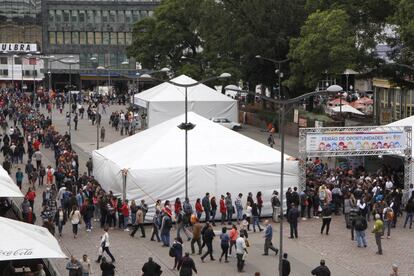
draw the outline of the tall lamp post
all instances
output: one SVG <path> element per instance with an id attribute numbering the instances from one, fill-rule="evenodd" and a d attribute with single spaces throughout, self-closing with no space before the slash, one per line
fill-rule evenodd
<path id="1" fill-rule="evenodd" d="M 188 121 L 188 91 L 187 93 L 188 88 L 192 87 L 214 80 L 218 79 L 222 79 L 231 77 L 231 74 L 227 73 L 222 73 L 221 75 L 213 77 L 193 83 L 187 84 L 178 83 L 171 80 L 162 80 L 154 78 L 147 74 L 140 76 L 143 78 L 148 78 L 160 81 L 169 83 L 175 86 L 185 88 L 185 121 L 178 126 L 178 128 L 185 131 L 185 198 L 188 198 L 188 131 L 194 129 L 195 125 Z"/>
<path id="2" fill-rule="evenodd" d="M 328 93 L 332 93 L 334 94 L 343 91 L 342 87 L 338 85 L 331 85 L 325 90 L 314 91 L 309 93 L 304 94 L 295 98 L 283 100 L 277 100 L 270 97 L 265 96 L 261 95 L 261 98 L 274 103 L 280 105 L 281 113 L 282 123 L 280 127 L 281 137 L 281 154 L 280 177 L 280 200 L 281 204 L 280 211 L 279 248 L 279 275 L 283 276 L 282 266 L 283 254 L 283 218 L 284 184 L 284 165 L 285 157 L 284 159 L 285 145 L 285 134 L 284 130 L 285 118 L 285 114 L 289 112 L 293 108 L 293 104 L 298 103 L 307 98 Z M 247 92 L 241 90 L 235 89 L 227 89 L 240 92 Z M 250 94 L 256 94 L 251 92 L 247 91 Z M 287 109 L 285 108 L 290 105 L 292 105 Z"/>

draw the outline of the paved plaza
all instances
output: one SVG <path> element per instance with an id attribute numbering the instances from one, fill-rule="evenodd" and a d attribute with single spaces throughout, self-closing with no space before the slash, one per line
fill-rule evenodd
<path id="1" fill-rule="evenodd" d="M 373 227 L 370 221 L 367 232 L 368 247 L 364 249 L 358 248 L 355 242 L 351 241 L 350 232 L 345 227 L 343 216 L 335 216 L 331 224 L 330 236 L 320 235 L 321 220 L 316 218 L 299 222 L 299 240 L 287 240 L 289 228 L 286 222 L 284 229 L 284 251 L 288 253 L 292 269 L 291 276 L 310 275 L 310 271 L 318 264 L 320 259 L 324 258 L 333 275 L 389 275 L 392 263 L 399 263 L 401 275 L 410 275 L 414 266 L 414 242 L 412 238 L 414 230 L 402 229 L 402 223 L 400 218 L 396 229 L 392 229 L 391 240 L 383 239 L 384 256 L 375 255 L 376 248 L 374 238 L 370 231 Z M 147 238 L 143 239 L 137 236 L 133 238 L 129 237 L 128 233 L 120 230 L 110 230 L 111 250 L 116 259 L 115 267 L 118 275 L 140 275 L 141 267 L 151 255 L 162 267 L 163 275 L 178 275 L 177 270 L 172 270 L 174 259 L 168 256 L 168 249 L 162 248 L 160 243 L 149 241 L 150 228 L 146 227 Z M 93 275 L 100 275 L 100 270 L 97 264 L 93 262 L 96 258 L 101 236 L 103 232 L 95 221 L 92 232 L 86 232 L 82 224 L 78 238 L 74 239 L 71 233 L 71 226 L 69 222 L 64 226 L 63 237 L 58 239 L 64 251 L 68 256 L 72 254 L 80 258 L 84 254 L 88 254 L 93 264 Z M 252 275 L 258 271 L 263 275 L 277 275 L 277 267 L 278 257 L 273 256 L 262 256 L 264 240 L 261 233 L 250 232 L 249 237 L 250 245 L 244 275 Z M 78 131 L 72 130 L 72 137 L 73 145 L 80 158 L 80 173 L 86 170 L 85 163 L 91 151 L 96 148 L 96 126 L 92 126 L 86 118 L 79 122 Z M 198 255 L 193 256 L 200 275 L 237 275 L 236 258 L 230 258 L 230 263 L 218 263 L 218 256 L 221 252 L 217 236 L 213 245 L 216 261 L 212 262 L 208 260 L 202 264 Z M 106 129 L 106 141 L 100 145 L 104 146 L 123 138 L 109 126 L 109 116 L 111 111 L 125 109 L 125 106 L 114 105 L 103 115 L 102 122 Z M 266 144 L 266 134 L 259 129 L 251 127 L 247 127 L 239 132 Z M 53 112 L 53 118 L 54 124 L 60 132 L 64 133 L 67 129 L 63 114 Z M 67 275 L 66 266 L 67 260 L 52 260 L 61 275 Z M 297 148 L 297 139 L 289 137 L 287 141 L 287 152 L 294 155 Z M 46 158 L 45 165 L 54 164 L 53 153 L 50 149 L 41 149 Z M 40 214 L 41 196 L 42 188 L 36 190 L 37 195 L 35 206 L 36 214 Z M 279 224 L 275 222 L 273 242 L 278 248 Z M 189 250 L 189 242 L 184 242 L 185 251 Z M 215 227 L 216 235 L 220 232 L 220 226 Z M 171 237 L 175 236 L 176 231 L 173 227 Z M 27 183 L 22 191 L 27 191 Z M 13 175 L 17 167 L 13 166 Z M 41 218 L 36 223 L 41 224 Z"/>

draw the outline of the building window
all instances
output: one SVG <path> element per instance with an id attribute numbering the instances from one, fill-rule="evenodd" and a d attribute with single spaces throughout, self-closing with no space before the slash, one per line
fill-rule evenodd
<path id="1" fill-rule="evenodd" d="M 86 32 L 80 32 L 79 35 L 79 44 L 84 45 L 86 44 Z"/>
<path id="2" fill-rule="evenodd" d="M 71 22 L 73 23 L 77 23 L 78 21 L 78 11 L 76 10 L 72 10 L 71 13 Z"/>
<path id="3" fill-rule="evenodd" d="M 14 64 L 21 65 L 22 63 L 22 58 L 20 57 L 15 57 L 14 60 Z"/>
<path id="4" fill-rule="evenodd" d="M 132 18 L 133 22 L 136 22 L 140 20 L 140 15 L 139 11 L 136 11 L 136 10 L 132 12 Z"/>
<path id="5" fill-rule="evenodd" d="M 110 40 L 109 35 L 109 34 L 110 33 L 106 32 L 101 33 L 103 34 L 103 43 L 101 44 L 108 45 Z"/>
<path id="6" fill-rule="evenodd" d="M 49 32 L 49 44 L 54 45 L 56 44 L 56 33 L 54 32 Z"/>
<path id="7" fill-rule="evenodd" d="M 64 32 L 64 44 L 68 44 L 67 45 L 71 44 L 71 32 Z"/>
<path id="8" fill-rule="evenodd" d="M 132 21 L 132 12 L 130 10 L 126 10 L 128 11 L 125 11 L 125 22 L 127 23 L 131 23 Z"/>
<path id="9" fill-rule="evenodd" d="M 0 57 L 0 64 L 8 64 L 7 57 Z"/>
<path id="10" fill-rule="evenodd" d="M 125 35 L 126 45 L 131 45 L 132 43 L 132 33 L 126 33 Z"/>
<path id="11" fill-rule="evenodd" d="M 87 13 L 87 23 L 94 23 L 94 11 L 88 10 Z"/>
<path id="12" fill-rule="evenodd" d="M 148 11 L 148 16 L 153 16 L 154 12 L 151 10 L 152 11 Z"/>
<path id="13" fill-rule="evenodd" d="M 68 10 L 64 10 L 63 13 L 63 22 L 68 23 L 66 22 L 70 22 L 70 11 Z"/>
<path id="14" fill-rule="evenodd" d="M 142 19 L 148 16 L 148 15 L 147 11 L 140 11 L 141 16 L 141 20 Z"/>
<path id="15" fill-rule="evenodd" d="M 125 16 L 124 11 L 118 11 L 118 15 L 117 17 L 118 21 L 116 22 L 120 23 L 124 23 L 125 21 Z"/>
<path id="16" fill-rule="evenodd" d="M 107 23 L 109 19 L 108 18 L 108 11 L 102 11 L 102 21 L 103 23 Z"/>
<path id="17" fill-rule="evenodd" d="M 116 11 L 109 11 L 109 22 L 111 23 L 115 23 L 116 21 Z"/>
<path id="18" fill-rule="evenodd" d="M 72 44 L 76 44 L 75 45 L 79 44 L 79 33 L 77 32 L 72 32 Z"/>
<path id="19" fill-rule="evenodd" d="M 56 35 L 56 44 L 60 45 L 63 44 L 63 32 L 57 32 Z"/>
<path id="20" fill-rule="evenodd" d="M 95 44 L 99 45 L 102 44 L 102 33 L 100 32 L 95 32 Z"/>
<path id="21" fill-rule="evenodd" d="M 110 53 L 110 62 L 109 64 L 116 67 L 117 64 L 118 66 L 117 59 L 117 53 Z"/>
<path id="22" fill-rule="evenodd" d="M 56 10 L 55 13 L 55 18 L 56 22 L 62 22 L 62 11 L 60 10 Z"/>
<path id="23" fill-rule="evenodd" d="M 122 32 L 118 33 L 118 45 L 125 45 L 125 33 L 120 33 Z"/>
<path id="24" fill-rule="evenodd" d="M 55 11 L 53 10 L 49 10 L 49 22 L 54 22 L 55 20 Z"/>
<path id="25" fill-rule="evenodd" d="M 7 76 L 8 76 L 8 70 L 6 69 L 2 69 L 4 70 L 0 70 L 0 75 Z"/>
<path id="26" fill-rule="evenodd" d="M 102 23 L 101 16 L 101 11 L 95 11 L 95 23 Z"/>
<path id="27" fill-rule="evenodd" d="M 81 11 L 83 10 L 79 11 L 79 21 L 80 23 L 84 23 L 85 21 L 85 11 Z"/>
<path id="28" fill-rule="evenodd" d="M 117 33 L 115 32 L 111 32 L 110 35 L 110 44 L 112 45 L 116 45 L 117 43 Z"/>
<path id="29" fill-rule="evenodd" d="M 95 44 L 94 35 L 94 33 L 92 32 L 87 32 L 87 44 L 91 45 Z"/>
<path id="30" fill-rule="evenodd" d="M 37 70 L 32 70 L 31 73 L 32 71 L 32 76 L 37 77 L 38 73 L 37 75 Z"/>

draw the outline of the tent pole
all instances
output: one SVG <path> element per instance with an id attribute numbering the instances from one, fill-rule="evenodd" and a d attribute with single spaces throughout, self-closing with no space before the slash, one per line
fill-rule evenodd
<path id="1" fill-rule="evenodd" d="M 281 155 L 280 176 L 280 200 L 281 204 L 280 211 L 280 227 L 279 234 L 280 234 L 279 241 L 279 275 L 282 276 L 283 274 L 282 266 L 283 254 L 283 214 L 284 216 L 283 210 L 283 206 L 284 184 L 284 165 L 285 135 L 284 131 L 285 117 L 285 104 L 281 104 L 281 125 L 279 126 L 281 137 Z"/>
<path id="2" fill-rule="evenodd" d="M 187 126 L 185 129 L 185 198 L 188 198 L 188 131 Z M 187 86 L 185 86 L 185 125 L 186 127 L 188 123 L 188 109 L 187 105 L 188 101 L 187 96 Z"/>
<path id="3" fill-rule="evenodd" d="M 126 190 L 127 174 L 127 170 L 125 169 L 122 170 L 123 179 L 122 194 L 122 199 L 124 203 L 126 199 Z"/>

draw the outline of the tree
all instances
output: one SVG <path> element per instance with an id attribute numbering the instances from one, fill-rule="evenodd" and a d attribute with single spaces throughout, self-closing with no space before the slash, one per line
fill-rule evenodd
<path id="1" fill-rule="evenodd" d="M 153 17 L 148 17 L 136 23 L 133 29 L 133 44 L 127 48 L 128 56 L 133 56 L 142 64 L 144 68 L 160 68 L 168 65 L 173 71 L 178 72 L 182 64 L 181 57 L 185 54 L 190 55 L 194 58 L 198 56 L 202 42 L 198 32 L 199 19 L 201 15 L 201 8 L 202 1 L 182 0 L 165 0 L 155 9 Z M 190 75 L 197 74 L 196 70 L 192 71 L 186 70 Z M 186 66 L 187 70 L 190 67 Z"/>
<path id="2" fill-rule="evenodd" d="M 355 62 L 356 42 L 354 33 L 347 14 L 344 10 L 338 9 L 317 11 L 310 15 L 301 29 L 300 37 L 291 39 L 289 58 L 293 60 L 291 64 L 291 76 L 288 83 L 291 88 L 295 88 L 304 86 L 308 89 L 314 90 L 323 74 L 336 75 L 342 74 L 345 69 L 354 67 Z"/>

